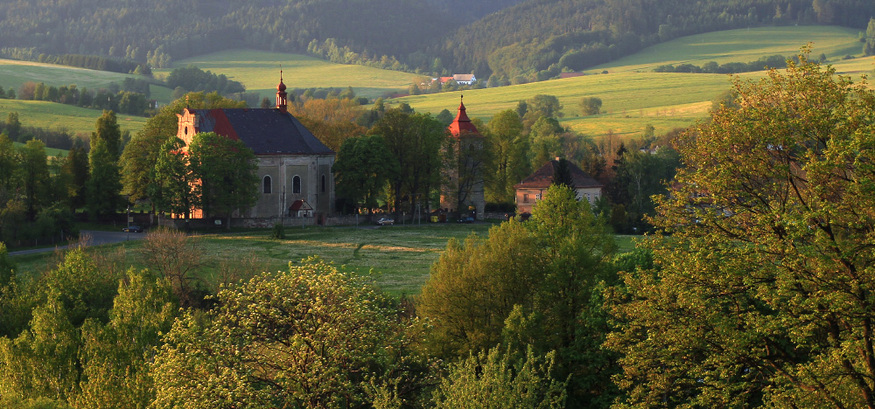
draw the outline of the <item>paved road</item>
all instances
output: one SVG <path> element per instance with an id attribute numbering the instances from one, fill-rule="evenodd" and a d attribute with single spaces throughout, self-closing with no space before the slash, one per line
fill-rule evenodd
<path id="1" fill-rule="evenodd" d="M 146 235 L 143 233 L 128 233 L 120 232 L 98 231 L 84 230 L 80 232 L 80 237 L 88 236 L 90 238 L 89 243 L 91 245 L 98 245 L 115 243 L 130 240 L 136 240 L 141 239 Z M 10 255 L 21 255 L 48 252 L 53 252 L 56 248 L 63 249 L 67 248 L 69 246 L 59 246 L 57 247 L 50 247 L 9 252 Z"/>

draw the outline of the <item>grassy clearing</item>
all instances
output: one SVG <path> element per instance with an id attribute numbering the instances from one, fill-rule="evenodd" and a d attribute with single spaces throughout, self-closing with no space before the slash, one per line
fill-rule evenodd
<path id="1" fill-rule="evenodd" d="M 70 151 L 59 149 L 46 147 L 45 149 L 47 157 L 53 157 L 66 156 Z M 13 142 L 13 146 L 17 149 L 24 148 L 26 144 L 17 142 Z"/>
<path id="2" fill-rule="evenodd" d="M 9 112 L 17 112 L 22 125 L 26 127 L 31 126 L 54 130 L 65 130 L 74 135 L 89 135 L 95 131 L 97 119 L 102 115 L 102 111 L 43 101 L 29 101 L 0 99 L 0 120 L 5 121 Z M 118 114 L 117 116 L 119 125 L 122 130 L 128 130 L 133 134 L 143 128 L 147 119 L 142 117 Z"/>
<path id="3" fill-rule="evenodd" d="M 463 240 L 472 233 L 485 237 L 493 224 L 451 224 L 412 226 L 389 226 L 377 228 L 336 227 L 328 228 L 286 228 L 286 240 L 270 239 L 268 231 L 200 236 L 202 261 L 201 278 L 213 289 L 231 269 L 250 268 L 249 272 L 278 271 L 287 269 L 290 262 L 295 263 L 314 255 L 338 265 L 363 274 L 372 273 L 382 289 L 393 295 L 417 294 L 428 278 L 431 265 L 437 260 L 451 238 Z M 142 244 L 140 240 L 96 247 L 97 254 L 113 259 L 120 268 L 146 268 L 141 255 Z M 60 258 L 58 254 L 42 253 L 43 254 L 12 256 L 24 278 L 54 267 Z M 633 236 L 616 236 L 620 251 L 625 252 L 634 249 Z"/>
<path id="4" fill-rule="evenodd" d="M 290 88 L 333 87 L 345 88 L 351 86 L 358 95 L 373 98 L 391 93 L 406 92 L 407 88 L 419 75 L 356 65 L 337 64 L 298 54 L 275 53 L 251 50 L 233 50 L 204 55 L 174 62 L 174 68 L 192 64 L 204 70 L 209 70 L 217 74 L 223 74 L 234 80 L 241 82 L 249 92 L 259 92 L 263 97 L 274 98 L 281 68 L 284 82 Z M 156 76 L 167 75 L 171 70 L 155 70 Z"/>
<path id="5" fill-rule="evenodd" d="M 79 88 L 97 89 L 106 87 L 111 83 L 121 83 L 126 77 L 139 78 L 139 76 L 103 71 L 34 62 L 4 59 L 0 59 L 0 85 L 6 89 L 11 88 L 17 90 L 22 83 L 29 81 L 57 86 L 64 86 L 75 84 Z"/>

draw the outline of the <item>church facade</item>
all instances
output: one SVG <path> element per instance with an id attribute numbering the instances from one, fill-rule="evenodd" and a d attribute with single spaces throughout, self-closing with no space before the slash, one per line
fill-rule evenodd
<path id="1" fill-rule="evenodd" d="M 277 90 L 275 108 L 261 109 L 240 108 L 236 109 L 186 109 L 178 115 L 178 137 L 188 145 L 196 133 L 213 132 L 219 135 L 241 141 L 254 152 L 258 162 L 259 198 L 254 206 L 235 216 L 246 218 L 315 217 L 320 222 L 333 213 L 335 199 L 333 175 L 331 171 L 335 158 L 335 153 L 320 141 L 289 112 L 286 87 L 281 78 Z"/>

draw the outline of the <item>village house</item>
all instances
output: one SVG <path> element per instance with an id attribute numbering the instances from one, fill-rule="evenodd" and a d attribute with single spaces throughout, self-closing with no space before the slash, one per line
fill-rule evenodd
<path id="1" fill-rule="evenodd" d="M 518 214 L 531 213 L 533 205 L 542 198 L 544 193 L 553 182 L 553 178 L 559 164 L 559 158 L 550 161 L 520 183 L 514 186 L 516 191 L 515 198 Z M 573 184 L 572 188 L 575 192 L 578 200 L 586 199 L 592 205 L 603 195 L 603 185 L 571 162 L 567 162 L 569 171 Z"/>
<path id="2" fill-rule="evenodd" d="M 432 81 L 439 81 L 442 85 L 446 83 L 451 80 L 455 81 L 458 85 L 471 85 L 478 80 L 473 73 L 471 74 L 455 74 L 452 76 L 433 78 Z"/>
<path id="3" fill-rule="evenodd" d="M 235 217 L 248 218 L 315 217 L 319 223 L 332 214 L 335 199 L 334 178 L 331 171 L 335 158 L 335 152 L 322 143 L 289 112 L 286 88 L 281 76 L 276 95 L 276 107 L 265 109 L 194 109 L 186 108 L 178 117 L 178 136 L 188 145 L 196 133 L 210 132 L 241 141 L 254 152 L 258 162 L 259 198 L 254 206 Z"/>

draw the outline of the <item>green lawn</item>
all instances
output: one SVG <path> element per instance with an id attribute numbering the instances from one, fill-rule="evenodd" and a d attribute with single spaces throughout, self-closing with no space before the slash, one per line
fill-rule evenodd
<path id="1" fill-rule="evenodd" d="M 199 272 L 208 286 L 214 287 L 228 271 L 243 266 L 253 266 L 256 272 L 285 270 L 290 262 L 295 263 L 314 255 L 338 265 L 363 274 L 370 272 L 374 274 L 378 284 L 386 291 L 394 295 L 417 294 L 428 277 L 431 265 L 437 260 L 451 237 L 461 240 L 473 233 L 485 237 L 493 224 L 451 224 L 408 226 L 389 226 L 377 228 L 336 227 L 324 228 L 287 228 L 285 240 L 270 239 L 268 231 L 215 235 L 211 234 L 200 236 L 203 265 Z M 119 268 L 145 268 L 141 255 L 142 241 L 132 241 L 96 247 L 98 254 L 118 260 Z M 12 256 L 23 276 L 30 276 L 51 267 L 60 258 L 50 252 L 36 255 Z M 631 251 L 634 247 L 632 236 L 616 236 L 621 252 Z"/>
<path id="2" fill-rule="evenodd" d="M 180 67 L 192 64 L 202 69 L 225 75 L 232 79 L 243 83 L 247 90 L 272 99 L 275 95 L 281 68 L 284 72 L 283 79 L 288 88 L 336 87 L 343 88 L 351 86 L 357 95 L 373 98 L 388 94 L 406 91 L 408 87 L 419 75 L 356 65 L 337 64 L 298 54 L 275 53 L 251 50 L 233 50 L 204 55 L 174 62 L 174 67 Z M 167 75 L 171 70 L 155 70 L 155 76 Z"/>

